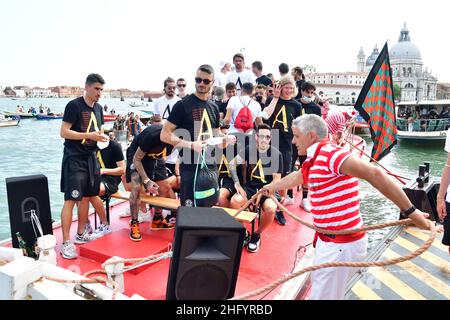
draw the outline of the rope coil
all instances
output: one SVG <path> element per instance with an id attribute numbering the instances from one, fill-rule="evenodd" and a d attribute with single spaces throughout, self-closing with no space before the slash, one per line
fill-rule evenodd
<path id="1" fill-rule="evenodd" d="M 320 269 L 336 267 L 353 267 L 357 268 L 378 267 L 384 267 L 396 264 L 413 259 L 428 250 L 436 238 L 437 230 L 433 229 L 428 240 L 418 249 L 405 256 L 383 261 L 365 262 L 340 262 L 326 263 L 305 268 L 293 273 L 286 275 L 279 279 L 261 288 L 239 296 L 231 298 L 230 300 L 242 300 L 251 298 L 262 294 L 275 288 L 281 284 L 308 272 L 312 272 Z M 335 231 L 329 230 L 325 230 L 318 228 L 312 224 L 301 219 L 287 209 L 272 195 L 268 196 L 274 201 L 279 209 L 287 214 L 296 221 L 314 230 L 319 233 L 338 235 L 340 235 L 372 230 L 395 226 L 404 226 L 413 225 L 412 219 L 407 219 L 369 226 L 364 226 L 357 229 Z M 248 208 L 251 204 L 255 204 L 255 199 L 256 201 L 260 194 L 256 194 L 233 216 L 237 216 L 241 212 Z"/>

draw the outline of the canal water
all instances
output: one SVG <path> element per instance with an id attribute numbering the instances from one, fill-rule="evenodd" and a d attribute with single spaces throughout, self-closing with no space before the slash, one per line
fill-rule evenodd
<path id="1" fill-rule="evenodd" d="M 0 240 L 10 237 L 8 206 L 7 202 L 5 178 L 10 177 L 38 174 L 43 174 L 48 177 L 52 216 L 54 220 L 59 220 L 63 201 L 63 194 L 59 192 L 60 172 L 63 144 L 63 140 L 59 135 L 61 120 L 40 121 L 33 119 L 23 119 L 18 127 L 0 128 Z M 419 165 L 426 161 L 431 162 L 431 171 L 433 176 L 439 179 L 447 156 L 443 149 L 445 143 L 408 143 L 400 142 L 389 155 L 384 158 L 381 163 L 391 171 L 414 180 L 417 176 Z M 398 211 L 395 205 L 388 201 L 375 189 L 363 181 L 361 187 L 361 210 L 366 224 L 373 224 L 398 219 Z M 18 104 L 23 105 L 25 110 L 32 106 L 37 109 L 41 104 L 50 107 L 53 113 L 62 112 L 70 99 L 41 99 L 13 100 L 9 98 L 0 98 L 0 111 L 15 111 Z M 103 99 L 99 101 L 102 106 L 106 104 L 109 109 L 114 108 L 117 114 L 133 111 L 139 114 L 145 114 L 141 111 L 151 107 L 129 107 L 130 103 L 143 103 L 137 99 L 128 99 L 124 102 L 117 99 Z M 387 230 L 378 230 L 369 233 L 370 248 L 383 237 Z M 367 136 L 368 150 L 371 150 L 372 142 Z M 105 128 L 111 127 L 112 123 L 106 123 Z"/>

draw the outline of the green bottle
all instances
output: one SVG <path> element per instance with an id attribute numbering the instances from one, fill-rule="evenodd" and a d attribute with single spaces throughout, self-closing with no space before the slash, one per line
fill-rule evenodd
<path id="1" fill-rule="evenodd" d="M 21 237 L 20 232 L 16 232 L 16 236 L 19 244 L 19 248 L 21 248 L 23 252 L 24 256 L 35 258 L 36 256 L 32 249 L 33 248 L 27 247 L 27 245 L 23 238 Z"/>

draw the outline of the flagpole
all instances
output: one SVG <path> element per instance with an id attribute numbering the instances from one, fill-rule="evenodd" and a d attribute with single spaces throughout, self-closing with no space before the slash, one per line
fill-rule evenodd
<path id="1" fill-rule="evenodd" d="M 354 148 L 369 158 L 386 171 L 386 173 L 394 177 L 395 178 L 404 185 L 407 183 L 402 180 L 403 179 L 410 181 L 412 180 L 398 175 L 397 175 L 391 172 L 386 168 L 382 165 L 376 160 L 369 155 L 364 151 L 357 147 L 352 143 L 344 138 L 344 140 L 348 143 Z"/>

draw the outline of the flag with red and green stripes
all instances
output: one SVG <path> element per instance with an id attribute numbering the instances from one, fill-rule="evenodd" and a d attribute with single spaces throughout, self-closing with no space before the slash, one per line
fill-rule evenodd
<path id="1" fill-rule="evenodd" d="M 362 90 L 355 105 L 355 108 L 370 126 L 371 136 L 373 141 L 372 158 L 378 161 L 388 154 L 397 142 L 397 132 L 395 114 L 395 106 L 394 102 L 392 72 L 389 57 L 387 42 L 383 48 L 367 78 Z"/>

